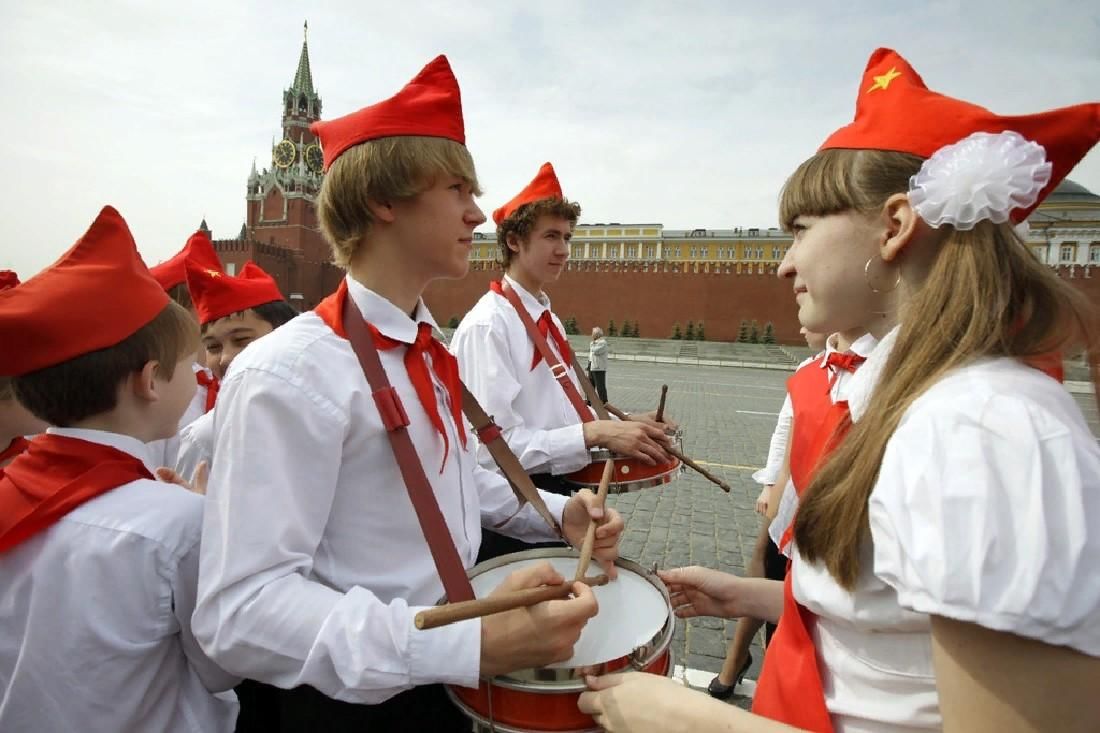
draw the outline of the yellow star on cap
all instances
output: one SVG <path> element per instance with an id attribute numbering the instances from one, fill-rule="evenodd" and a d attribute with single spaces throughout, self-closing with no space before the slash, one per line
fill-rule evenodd
<path id="1" fill-rule="evenodd" d="M 207 269 L 206 272 L 209 276 L 214 277 L 220 277 L 224 274 L 214 269 Z"/>
<path id="2" fill-rule="evenodd" d="M 886 90 L 892 81 L 902 75 L 895 67 L 891 67 L 885 74 L 874 76 L 872 77 L 875 83 L 867 90 L 867 94 L 878 89 Z"/>

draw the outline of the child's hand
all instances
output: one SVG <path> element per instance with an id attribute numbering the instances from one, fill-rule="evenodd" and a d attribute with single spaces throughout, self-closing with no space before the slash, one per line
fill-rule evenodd
<path id="1" fill-rule="evenodd" d="M 197 467 L 192 479 L 189 483 L 173 469 L 166 467 L 161 467 L 156 470 L 157 477 L 162 481 L 179 485 L 190 491 L 200 495 L 205 495 L 207 486 L 208 474 L 208 467 L 206 461 L 201 461 Z"/>

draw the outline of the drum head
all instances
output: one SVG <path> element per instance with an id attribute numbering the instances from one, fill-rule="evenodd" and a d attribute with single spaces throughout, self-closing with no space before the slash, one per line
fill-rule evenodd
<path id="1" fill-rule="evenodd" d="M 617 579 L 603 586 L 592 588 L 600 608 L 598 614 L 588 622 L 582 632 L 571 659 L 555 664 L 549 665 L 548 669 L 581 667 L 600 664 L 629 654 L 635 649 L 651 642 L 661 631 L 669 619 L 669 605 L 661 591 L 640 574 L 619 566 Z M 521 559 L 486 570 L 470 579 L 477 598 L 488 596 L 512 571 L 547 561 L 566 579 L 574 578 L 578 561 L 575 556 Z M 602 572 L 599 565 L 594 562 L 589 566 L 589 575 Z"/>

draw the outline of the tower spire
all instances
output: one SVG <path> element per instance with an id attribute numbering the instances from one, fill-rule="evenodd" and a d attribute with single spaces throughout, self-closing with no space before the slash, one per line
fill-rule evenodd
<path id="1" fill-rule="evenodd" d="M 314 90 L 308 52 L 308 21 L 305 20 L 303 34 L 303 44 L 294 79 L 291 88 L 297 92 L 302 92 L 308 95 L 314 95 Z"/>

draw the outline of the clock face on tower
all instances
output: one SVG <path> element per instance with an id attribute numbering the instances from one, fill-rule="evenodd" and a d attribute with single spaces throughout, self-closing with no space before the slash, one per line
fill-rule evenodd
<path id="1" fill-rule="evenodd" d="M 284 139 L 276 145 L 273 151 L 273 163 L 280 168 L 285 169 L 294 163 L 297 153 L 295 145 L 290 140 Z"/>
<path id="2" fill-rule="evenodd" d="M 323 154 L 320 146 L 315 143 L 310 145 L 305 149 L 304 156 L 307 164 L 310 170 L 314 173 L 320 173 L 323 167 Z"/>

